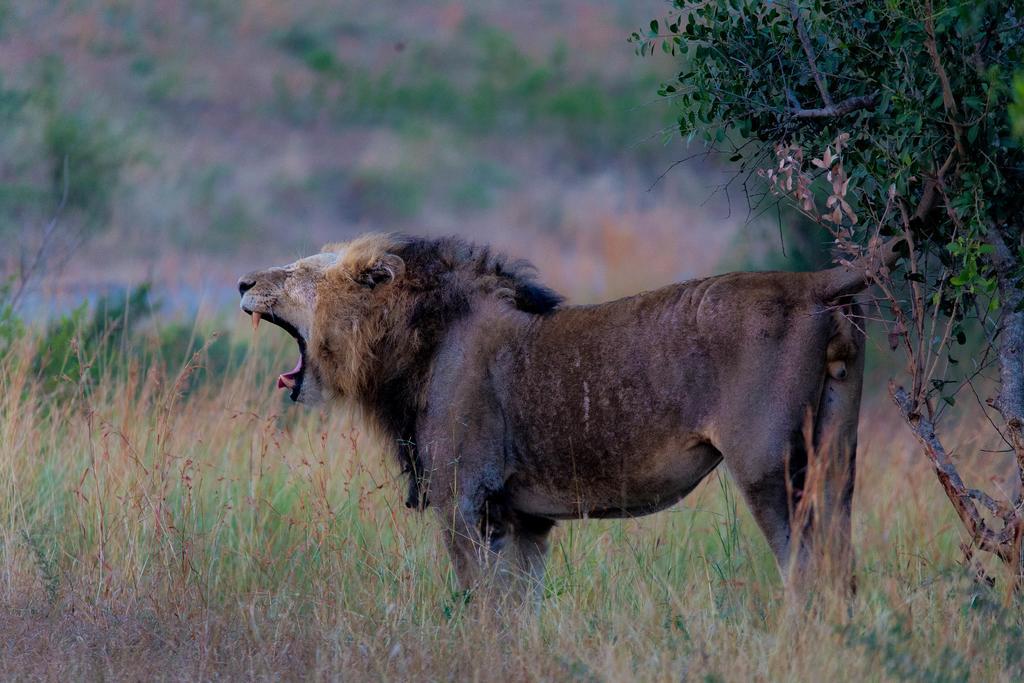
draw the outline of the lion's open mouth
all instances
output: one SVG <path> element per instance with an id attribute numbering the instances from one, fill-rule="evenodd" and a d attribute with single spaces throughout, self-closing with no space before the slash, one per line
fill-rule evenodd
<path id="1" fill-rule="evenodd" d="M 261 320 L 265 320 L 285 330 L 296 340 L 299 350 L 299 358 L 293 370 L 279 375 L 276 387 L 290 389 L 290 397 L 293 401 L 297 401 L 301 390 L 305 372 L 306 342 L 293 325 L 271 313 L 261 313 L 243 309 L 246 313 L 251 315 L 254 329 L 257 329 Z"/>

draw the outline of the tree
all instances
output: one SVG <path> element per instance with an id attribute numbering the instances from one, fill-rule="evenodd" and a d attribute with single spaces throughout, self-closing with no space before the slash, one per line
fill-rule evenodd
<path id="1" fill-rule="evenodd" d="M 837 260 L 862 268 L 879 287 L 891 347 L 905 353 L 910 389 L 889 384 L 894 403 L 935 467 L 938 478 L 969 533 L 973 547 L 993 553 L 1010 565 L 1018 582 L 1023 574 L 1024 501 L 1020 492 L 1010 501 L 967 487 L 944 448 L 935 424 L 965 387 L 977 395 L 974 381 L 992 367 L 998 368 L 998 394 L 989 400 L 994 427 L 1014 455 L 1024 487 L 1024 138 L 1024 76 L 1015 73 L 1024 61 L 1024 6 L 1017 0 L 900 0 L 674 0 L 668 18 L 630 36 L 641 57 L 660 49 L 678 58 L 683 66 L 676 79 L 662 85 L 658 93 L 678 105 L 679 134 L 690 141 L 698 137 L 710 152 L 729 153 L 753 211 L 785 198 L 834 235 Z"/>

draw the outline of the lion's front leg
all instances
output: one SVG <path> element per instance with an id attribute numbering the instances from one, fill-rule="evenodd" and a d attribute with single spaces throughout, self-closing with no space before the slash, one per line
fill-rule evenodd
<path id="1" fill-rule="evenodd" d="M 495 494 L 463 496 L 441 510 L 444 538 L 460 587 L 486 600 L 492 600 L 502 604 L 510 602 L 521 603 L 530 596 L 539 599 L 542 594 L 544 570 L 547 554 L 547 537 L 553 525 L 552 521 L 515 512 L 504 503 L 500 493 Z"/>
<path id="2" fill-rule="evenodd" d="M 491 543 L 497 539 L 489 536 L 486 532 L 482 506 L 471 497 L 462 497 L 447 505 L 438 506 L 442 524 L 442 535 L 454 568 L 459 587 L 464 590 L 476 590 L 488 572 L 488 568 L 494 565 L 497 554 Z"/>
<path id="3" fill-rule="evenodd" d="M 555 523 L 549 519 L 517 512 L 513 532 L 513 541 L 515 546 L 517 569 L 517 577 L 520 583 L 525 585 L 525 591 L 538 605 L 543 596 L 545 568 L 548 554 L 548 538 Z"/>

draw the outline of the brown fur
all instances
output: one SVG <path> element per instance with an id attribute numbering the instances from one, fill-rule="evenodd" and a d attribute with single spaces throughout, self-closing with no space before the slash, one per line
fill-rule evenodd
<path id="1" fill-rule="evenodd" d="M 597 306 L 562 306 L 559 296 L 535 282 L 531 267 L 455 239 L 421 239 L 371 234 L 283 268 L 249 274 L 241 282 L 244 310 L 270 314 L 296 329 L 305 346 L 306 374 L 297 400 L 312 403 L 340 398 L 357 403 L 392 444 L 410 481 L 408 505 L 437 508 L 459 579 L 469 587 L 487 570 L 537 582 L 542 575 L 548 532 L 557 519 L 645 515 L 676 503 L 724 460 L 783 567 L 807 568 L 813 549 L 807 540 L 793 545 L 792 505 L 802 489 L 807 449 L 827 454 L 836 464 L 816 520 L 827 522 L 842 563 L 849 564 L 849 517 L 863 361 L 863 337 L 843 314 L 856 308 L 847 298 L 840 307 L 833 298 L 855 291 L 850 267 L 815 273 L 734 273 L 678 284 Z"/>

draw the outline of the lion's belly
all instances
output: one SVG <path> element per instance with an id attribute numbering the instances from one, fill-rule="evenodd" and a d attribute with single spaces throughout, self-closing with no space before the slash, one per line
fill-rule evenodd
<path id="1" fill-rule="evenodd" d="M 721 461 L 721 455 L 716 449 L 693 438 L 669 440 L 660 447 L 644 453 L 625 453 L 612 457 L 606 455 L 597 462 L 591 458 L 581 458 L 576 469 L 571 458 L 548 459 L 522 469 L 509 483 L 509 494 L 513 507 L 527 513 L 545 517 L 566 519 L 589 517 L 630 517 L 652 513 L 675 504 L 696 487 Z"/>

